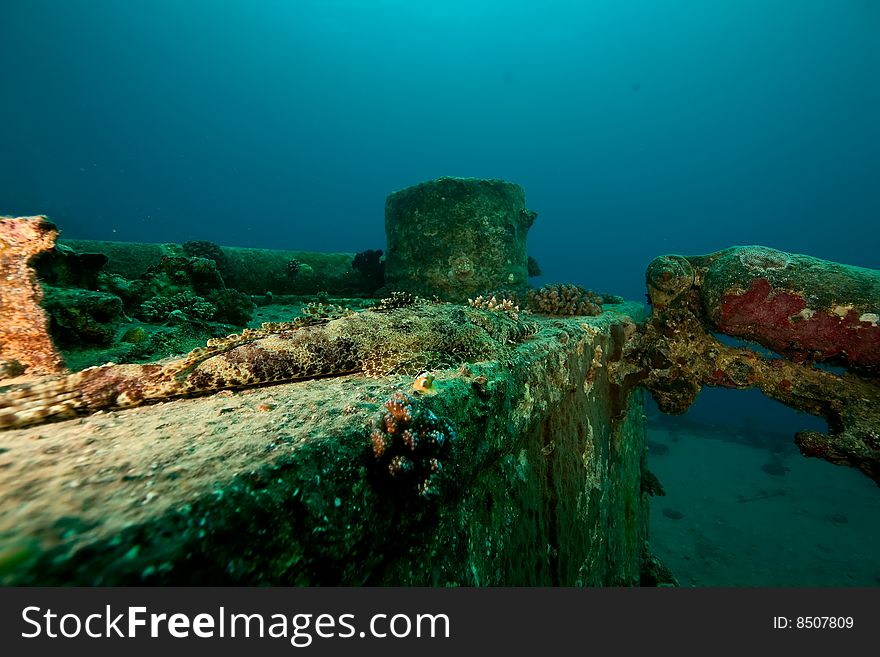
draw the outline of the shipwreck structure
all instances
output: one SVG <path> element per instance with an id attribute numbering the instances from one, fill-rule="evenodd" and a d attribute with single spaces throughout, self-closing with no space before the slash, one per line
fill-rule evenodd
<path id="1" fill-rule="evenodd" d="M 197 261 L 183 260 L 178 245 L 113 245 L 106 264 L 117 278 L 150 255 L 236 281 L 236 268 L 247 273 L 247 292 L 264 296 L 266 286 L 245 263 L 266 262 L 275 276 L 309 265 L 316 280 L 376 282 L 380 264 L 387 266 L 382 301 L 307 305 L 296 318 L 245 329 L 177 357 L 154 362 L 103 365 L 64 373 L 44 321 L 22 322 L 20 313 L 0 316 L 4 381 L 0 382 L 0 577 L 4 584 L 544 585 L 658 585 L 675 581 L 650 552 L 647 500 L 663 489 L 648 469 L 641 390 L 647 389 L 666 413 L 684 413 L 704 385 L 758 388 L 781 402 L 828 419 L 828 434 L 802 433 L 795 438 L 805 454 L 852 466 L 880 482 L 878 426 L 878 273 L 759 247 L 737 247 L 701 257 L 661 256 L 647 268 L 650 307 L 592 293 L 575 286 L 550 286 L 526 294 L 526 233 L 536 215 L 526 209 L 521 187 L 497 181 L 444 178 L 391 194 L 386 208 L 387 260 L 370 251 L 360 262 L 372 262 L 371 275 L 352 278 L 349 256 L 328 259 L 292 252 L 253 253 L 202 245 Z M 42 217 L 0 221 L 2 267 L 10 273 L 0 291 L 0 305 L 35 312 L 42 298 L 31 268 L 35 252 L 53 248 L 55 228 Z M 426 262 L 412 236 L 441 225 L 445 215 L 465 226 L 444 257 Z M 778 356 L 720 342 L 718 332 L 760 343 Z M 476 263 L 486 231 L 503 236 L 484 263 Z M 836 372 L 819 366 L 823 361 L 844 368 Z"/>
<path id="2" fill-rule="evenodd" d="M 765 395 L 792 407 L 826 419 L 828 434 L 805 430 L 794 437 L 803 455 L 823 458 L 833 463 L 855 467 L 880 484 L 880 387 L 877 376 L 880 363 L 880 272 L 756 246 L 744 246 L 702 256 L 660 256 L 649 265 L 645 279 L 654 313 L 630 342 L 618 379 L 624 389 L 636 384 L 650 391 L 662 412 L 677 414 L 685 412 L 703 386 L 760 389 Z M 716 332 L 755 342 L 776 353 L 763 355 L 748 346 L 734 347 L 721 343 Z M 824 368 L 823 364 L 844 366 L 840 373 Z"/>

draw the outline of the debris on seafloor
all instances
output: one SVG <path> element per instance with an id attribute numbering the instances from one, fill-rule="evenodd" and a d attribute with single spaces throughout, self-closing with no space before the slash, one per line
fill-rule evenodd
<path id="1" fill-rule="evenodd" d="M 613 366 L 621 397 L 638 384 L 649 390 L 663 413 L 684 414 L 704 385 L 732 388 L 758 388 L 766 395 L 792 407 L 827 419 L 828 434 L 805 430 L 794 437 L 802 454 L 857 468 L 880 485 L 880 388 L 877 371 L 880 364 L 880 272 L 781 252 L 761 246 L 743 246 L 703 256 L 660 256 L 649 265 L 646 276 L 653 314 L 646 324 L 633 331 L 625 346 L 623 360 Z M 780 358 L 763 357 L 751 349 L 724 345 L 711 332 L 720 332 L 757 342 L 784 355 Z M 814 361 L 840 364 L 849 368 L 842 375 L 813 366 Z"/>

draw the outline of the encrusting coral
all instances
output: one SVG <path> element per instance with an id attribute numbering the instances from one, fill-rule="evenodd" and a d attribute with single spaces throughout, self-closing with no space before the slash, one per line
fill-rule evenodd
<path id="1" fill-rule="evenodd" d="M 158 263 L 148 268 L 138 282 L 138 286 L 143 297 L 156 295 L 169 296 L 174 292 L 191 291 L 198 296 L 204 296 L 213 290 L 222 289 L 226 287 L 222 276 L 214 260 L 209 258 L 191 257 L 163 256 Z"/>
<path id="2" fill-rule="evenodd" d="M 385 205 L 386 258 L 384 269 L 384 283 L 389 289 L 406 289 L 424 296 L 436 295 L 445 300 L 463 303 L 468 298 L 502 285 L 525 287 L 527 280 L 526 236 L 537 215 L 525 207 L 525 192 L 521 186 L 501 180 L 443 177 L 394 192 L 387 197 Z"/>
<path id="3" fill-rule="evenodd" d="M 294 277 L 299 273 L 302 268 L 303 264 L 300 260 L 294 258 L 286 261 L 286 271 L 288 276 Z"/>
<path id="4" fill-rule="evenodd" d="M 0 278 L 3 282 L 0 292 L 0 375 L 11 375 L 24 370 L 29 373 L 42 374 L 55 373 L 63 370 L 63 363 L 48 334 L 46 317 L 40 305 L 43 297 L 42 290 L 33 271 L 28 265 L 31 258 L 37 254 L 52 249 L 58 234 L 57 228 L 44 216 L 26 217 L 0 217 Z"/>

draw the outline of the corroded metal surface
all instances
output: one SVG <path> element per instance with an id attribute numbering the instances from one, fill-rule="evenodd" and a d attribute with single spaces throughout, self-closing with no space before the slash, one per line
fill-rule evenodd
<path id="1" fill-rule="evenodd" d="M 880 272 L 783 253 L 762 247 L 734 247 L 705 257 L 661 256 L 648 265 L 646 280 L 654 314 L 627 342 L 624 361 L 617 368 L 615 377 L 623 395 L 638 384 L 647 388 L 665 413 L 681 414 L 689 408 L 703 386 L 760 389 L 764 394 L 789 406 L 827 419 L 828 433 L 800 432 L 795 439 L 803 454 L 855 467 L 880 484 L 880 389 L 876 375 L 880 343 L 876 313 L 880 303 Z M 725 345 L 712 335 L 713 331 L 753 340 L 782 354 L 782 358 L 765 357 L 750 349 Z M 822 360 L 849 365 L 850 370 L 839 375 L 812 364 Z"/>
<path id="2" fill-rule="evenodd" d="M 30 374 L 45 374 L 63 371 L 63 363 L 48 335 L 45 315 L 40 305 L 43 296 L 41 288 L 29 263 L 35 255 L 53 248 L 58 234 L 57 228 L 44 216 L 26 217 L 0 217 L 0 378 L 25 370 Z"/>

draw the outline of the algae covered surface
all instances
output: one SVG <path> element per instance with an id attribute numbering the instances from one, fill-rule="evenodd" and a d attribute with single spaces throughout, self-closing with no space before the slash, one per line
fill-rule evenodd
<path id="1" fill-rule="evenodd" d="M 638 396 L 623 419 L 611 419 L 607 374 L 602 355 L 614 352 L 611 327 L 643 311 L 633 304 L 591 318 L 534 319 L 538 329 L 517 343 L 497 342 L 497 351 L 434 368 L 434 394 L 418 395 L 410 373 L 368 378 L 359 374 L 230 391 L 3 432 L 2 475 L 4 552 L 14 564 L 3 573 L 6 583 L 359 584 L 449 585 L 638 583 L 645 554 L 647 503 L 643 490 L 644 430 Z M 401 484 L 376 460 L 369 433 L 386 414 L 386 402 L 401 393 L 411 397 L 416 411 L 440 417 L 455 433 L 442 453 L 442 477 L 436 494 L 426 499 L 407 481 Z"/>

